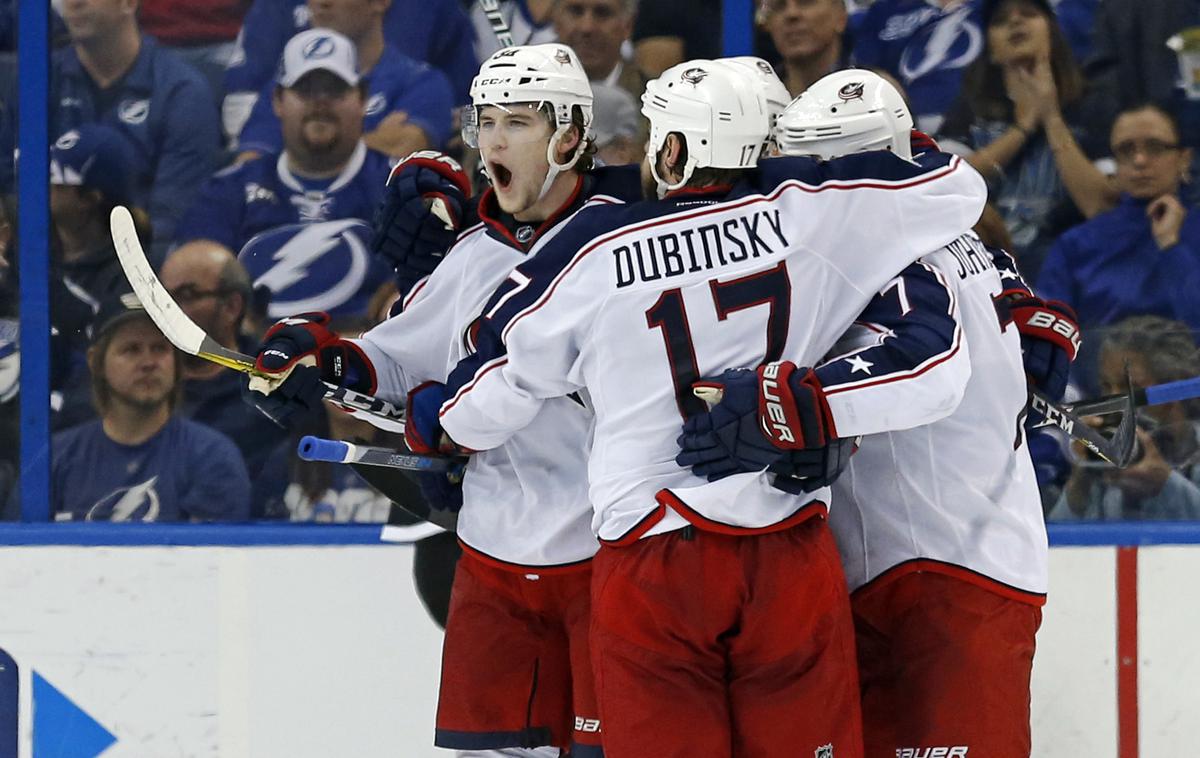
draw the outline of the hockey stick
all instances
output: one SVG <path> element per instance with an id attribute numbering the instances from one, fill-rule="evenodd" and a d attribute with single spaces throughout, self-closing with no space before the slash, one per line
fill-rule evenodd
<path id="1" fill-rule="evenodd" d="M 456 531 L 457 513 L 449 510 L 431 508 L 414 480 L 410 478 L 408 472 L 445 472 L 463 462 L 459 460 L 427 457 L 390 449 L 360 445 L 305 435 L 301 440 L 297 451 L 300 458 L 306 460 L 349 464 L 364 481 L 409 514 L 451 532 Z"/>
<path id="2" fill-rule="evenodd" d="M 1133 403 L 1134 407 L 1153 406 L 1167 403 L 1194 399 L 1200 397 L 1200 376 L 1155 385 L 1133 391 Z M 1113 395 L 1090 400 L 1076 402 L 1068 406 L 1079 416 L 1107 414 L 1123 410 L 1126 395 Z"/>
<path id="3" fill-rule="evenodd" d="M 116 206 L 110 215 L 110 229 L 120 264 L 134 292 L 155 324 L 173 345 L 184 352 L 249 375 L 271 378 L 256 369 L 253 358 L 222 346 L 210 337 L 182 311 L 158 278 L 148 261 L 138 238 L 132 217 L 124 206 Z M 356 416 L 385 431 L 404 434 L 404 411 L 391 403 L 378 398 L 326 383 L 325 398 Z"/>
<path id="4" fill-rule="evenodd" d="M 444 472 L 460 461 L 448 458 L 438 458 L 417 455 L 409 452 L 380 447 L 360 445 L 308 435 L 301 438 L 296 452 L 300 458 L 307 461 L 322 461 L 336 463 L 356 463 L 411 471 L 430 472 Z"/>

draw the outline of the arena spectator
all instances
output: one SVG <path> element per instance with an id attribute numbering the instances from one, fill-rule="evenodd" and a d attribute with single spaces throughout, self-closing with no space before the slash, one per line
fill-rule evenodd
<path id="1" fill-rule="evenodd" d="M 846 67 L 848 54 L 843 40 L 848 20 L 846 5 L 842 0 L 763 0 L 756 17 L 759 25 L 766 29 L 782 61 L 782 80 L 793 97 L 798 96 L 814 82 L 834 70 Z"/>
<path id="2" fill-rule="evenodd" d="M 629 163 L 640 161 L 649 132 L 649 123 L 640 115 L 640 99 L 647 82 L 637 67 L 626 62 L 621 51 L 631 34 L 637 11 L 637 0 L 558 0 L 553 11 L 554 29 L 559 40 L 573 49 L 590 80 L 596 102 L 596 145 L 604 162 L 611 164 Z"/>
<path id="3" fill-rule="evenodd" d="M 249 0 L 140 0 L 139 17 L 142 29 L 163 45 L 171 49 L 203 75 L 215 97 L 215 107 L 219 108 L 225 70 L 232 60 L 236 47 L 236 40 L 249 4 Z"/>
<path id="4" fill-rule="evenodd" d="M 233 60 L 226 74 L 222 107 L 222 121 L 225 134 L 232 139 L 237 137 L 264 87 L 274 79 L 281 54 L 288 40 L 310 26 L 312 9 L 324 0 L 254 0 L 246 15 Z M 442 71 L 451 82 L 454 102 L 466 102 L 470 83 L 479 66 L 473 46 L 473 30 L 465 10 L 456 0 L 392 0 L 383 19 L 385 41 L 410 58 L 427 63 Z"/>
<path id="5" fill-rule="evenodd" d="M 244 353 L 253 353 L 258 340 L 242 333 L 243 320 L 252 298 L 250 276 L 232 253 L 221 245 L 207 240 L 196 240 L 182 246 L 170 254 L 161 271 L 160 280 L 187 315 L 220 345 Z M 252 480 L 257 478 L 273 448 L 287 437 L 286 431 L 254 415 L 245 413 L 240 391 L 244 377 L 215 363 L 185 354 L 182 359 L 183 388 L 180 415 L 220 431 L 237 445 Z M 262 504 L 254 502 L 255 510 Z"/>
<path id="6" fill-rule="evenodd" d="M 93 342 L 88 355 L 94 398 L 101 418 L 55 435 L 52 441 L 52 510 L 57 520 L 121 521 L 183 521 L 242 520 L 248 516 L 250 484 L 241 458 L 231 440 L 203 425 L 173 415 L 178 402 L 181 366 L 176 353 L 131 293 L 103 302 L 94 325 Z"/>
<path id="7" fill-rule="evenodd" d="M 1078 443 L 1073 443 L 1077 462 L 1058 501 L 1049 514 L 1049 519 L 1126 520 L 1200 520 L 1200 426 L 1195 401 L 1162 404 L 1140 410 L 1135 461 L 1121 471 L 1088 456 Z M 1100 354 L 1102 388 L 1107 394 L 1124 391 L 1126 365 L 1136 388 L 1200 375 L 1200 355 L 1189 325 L 1153 316 L 1137 316 L 1106 329 Z"/>
<path id="8" fill-rule="evenodd" d="M 1089 346 L 1086 336 L 1091 331 L 1135 315 L 1152 314 L 1181 321 L 1194 328 L 1200 328 L 1200 216 L 1194 208 L 1185 207 L 1178 195 L 1192 158 L 1190 150 L 1180 145 L 1180 133 L 1170 114 L 1157 106 L 1149 105 L 1122 112 L 1113 127 L 1110 146 L 1118 162 L 1116 181 L 1121 194 L 1117 207 L 1063 234 L 1051 250 L 1035 287 L 1040 297 L 1063 300 L 1076 309 L 1085 337 L 1077 378 L 1085 388 L 1095 389 L 1095 357 L 1087 358 Z"/>
<path id="9" fill-rule="evenodd" d="M 89 123 L 67 132 L 56 140 L 50 149 L 50 213 L 55 236 L 57 258 L 61 274 L 94 303 L 130 289 L 118 260 L 109 229 L 109 215 L 116 205 L 132 206 L 132 176 L 137 174 L 137 155 L 132 145 L 121 132 L 104 124 Z M 144 215 L 135 208 L 133 212 L 145 223 Z"/>
<path id="10" fill-rule="evenodd" d="M 354 68 L 353 44 L 333 31 L 313 29 L 298 35 L 288 44 L 272 101 L 282 126 L 283 152 L 267 154 L 223 170 L 203 185 L 197 201 L 180 225 L 179 241 L 212 240 L 237 255 L 249 271 L 255 288 L 264 287 L 272 292 L 268 316 L 325 309 L 337 315 L 361 315 L 374 291 L 386 278 L 387 271 L 367 253 L 364 242 L 370 238 L 369 222 L 385 188 L 389 168 L 386 156 L 368 149 L 361 139 L 365 91 Z M 329 56 L 305 57 L 304 50 L 314 40 L 329 40 L 333 46 Z"/>
<path id="11" fill-rule="evenodd" d="M 552 24 L 551 13 L 557 0 L 474 0 L 470 5 L 470 19 L 473 30 L 475 54 L 479 60 L 485 60 L 502 47 L 539 44 L 557 41 L 557 36 Z"/>
<path id="12" fill-rule="evenodd" d="M 212 171 L 220 141 L 219 126 L 210 89 L 197 71 L 139 30 L 136 18 L 137 3 L 130 0 L 63 0 L 62 11 L 72 43 L 53 54 L 51 78 L 51 134 L 60 135 L 85 123 L 101 122 L 122 132 L 133 143 L 141 169 L 132 178 L 134 202 L 149 212 L 157 254 L 164 253 L 173 236 L 175 225 L 194 197 L 196 189 Z"/>
<path id="13" fill-rule="evenodd" d="M 1026 276 L 1035 277 L 1053 240 L 1065 229 L 1112 206 L 1116 192 L 1091 159 L 1107 152 L 1097 139 L 1088 139 L 1078 112 L 1085 85 L 1047 0 L 1003 0 L 987 7 L 985 51 L 968 69 L 959 101 L 948 116 L 939 137 L 943 149 L 962 153 L 990 181 L 992 201 L 1003 217 L 1016 247 L 1012 250 Z"/>
<path id="14" fill-rule="evenodd" d="M 1164 106 L 1181 104 L 1177 91 L 1178 65 L 1174 52 L 1165 45 L 1168 38 L 1185 28 L 1200 24 L 1200 6 L 1191 0 L 1159 0 L 1149 3 L 1138 0 L 1106 0 L 1096 9 L 1091 56 L 1085 60 L 1085 70 L 1092 92 L 1089 100 L 1096 108 L 1088 113 L 1094 118 L 1093 127 L 1101 134 L 1107 134 L 1119 113 L 1136 105 L 1151 102 Z"/>
<path id="15" fill-rule="evenodd" d="M 722 3 L 718 0 L 645 0 L 639 3 L 632 37 L 635 61 L 642 74 L 648 79 L 660 76 L 667 68 L 690 59 L 712 59 L 722 56 Z"/>
<path id="16" fill-rule="evenodd" d="M 364 3 L 354 0 L 326 0 L 311 7 L 314 29 L 328 29 L 346 36 L 352 42 L 357 55 L 357 69 L 366 86 L 366 104 L 363 123 L 363 141 L 369 147 L 399 159 L 417 150 L 441 146 L 449 136 L 453 103 L 449 81 L 440 71 L 409 58 L 384 41 L 382 21 L 388 0 Z M 272 106 L 272 94 L 277 84 L 268 84 L 260 95 L 237 141 L 242 160 L 257 154 L 277 151 L 281 144 L 280 124 Z M 317 56 L 324 52 L 322 37 L 309 34 L 311 48 L 303 49 L 303 55 Z"/>
<path id="17" fill-rule="evenodd" d="M 964 69 L 978 57 L 984 48 L 982 13 L 984 0 L 875 0 L 856 27 L 853 54 L 854 64 L 860 67 L 883 69 L 899 80 L 908 94 L 917 128 L 932 135 L 939 130 L 944 116 L 960 91 Z"/>

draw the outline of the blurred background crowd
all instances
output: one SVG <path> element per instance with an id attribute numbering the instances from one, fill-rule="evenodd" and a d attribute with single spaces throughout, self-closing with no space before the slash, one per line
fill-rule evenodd
<path id="1" fill-rule="evenodd" d="M 385 521 L 391 505 L 342 466 L 297 461 L 295 445 L 301 433 L 387 443 L 372 428 L 334 410 L 306 430 L 282 431 L 241 401 L 240 375 L 173 351 L 131 298 L 107 230 L 113 206 L 129 206 L 160 278 L 189 316 L 222 345 L 252 354 L 264 329 L 278 317 L 325 310 L 341 332 L 361 332 L 384 317 L 397 294 L 387 267 L 368 253 L 371 224 L 391 163 L 417 149 L 440 149 L 465 160 L 458 115 L 480 61 L 502 46 L 559 40 L 573 47 L 593 83 L 599 159 L 610 164 L 640 161 L 648 129 L 638 110 L 644 83 L 678 61 L 722 55 L 722 6 L 714 0 L 54 0 L 50 109 L 51 158 L 52 514 L 57 520 Z M 990 209 L 976 229 L 985 240 L 1009 250 L 1038 295 L 1070 304 L 1084 329 L 1084 347 L 1071 375 L 1073 398 L 1121 391 L 1127 372 L 1139 387 L 1200 375 L 1200 224 L 1193 145 L 1200 137 L 1200 3 L 1180 0 L 757 0 L 755 53 L 771 62 L 793 97 L 830 71 L 857 65 L 888 75 L 906 95 L 919 127 L 976 167 L 990 183 Z M 1119 472 L 1044 431 L 1030 434 L 1048 519 L 1200 519 L 1200 401 L 1168 404 L 1140 411 L 1137 461 Z M 18 475 L 19 315 L 12 159 L 0 162 L 0 499 L 4 518 L 19 518 Z M 15 0 L 0 0 L 0 155 L 12 157 L 17 123 Z"/>

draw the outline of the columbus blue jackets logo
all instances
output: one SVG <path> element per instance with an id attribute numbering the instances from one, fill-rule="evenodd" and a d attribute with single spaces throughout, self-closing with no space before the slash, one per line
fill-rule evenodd
<path id="1" fill-rule="evenodd" d="M 765 61 L 760 59 L 755 62 L 756 67 L 765 75 L 774 76 L 775 73 L 771 66 Z"/>
<path id="2" fill-rule="evenodd" d="M 681 80 L 691 84 L 694 86 L 699 84 L 709 73 L 703 68 L 694 67 L 683 71 L 681 75 Z"/>
<path id="3" fill-rule="evenodd" d="M 849 101 L 855 99 L 862 99 L 864 94 L 865 84 L 862 82 L 851 82 L 841 87 L 838 91 L 837 95 L 843 101 Z"/>
<path id="4" fill-rule="evenodd" d="M 369 225 L 356 218 L 309 224 L 290 224 L 255 235 L 240 251 L 239 258 L 248 270 L 255 288 L 265 287 L 272 293 L 267 315 L 273 319 L 310 311 L 325 311 L 336 316 L 358 316 L 364 314 L 370 297 L 387 278 L 387 269 L 370 255 L 365 243 L 372 233 Z"/>
<path id="5" fill-rule="evenodd" d="M 122 101 L 118 107 L 118 117 L 123 122 L 132 125 L 140 124 L 146 121 L 149 110 L 149 100 L 145 99 L 138 100 L 128 100 Z"/>
<path id="6" fill-rule="evenodd" d="M 571 64 L 571 56 L 565 49 L 558 49 L 554 56 L 555 61 L 564 66 Z"/>

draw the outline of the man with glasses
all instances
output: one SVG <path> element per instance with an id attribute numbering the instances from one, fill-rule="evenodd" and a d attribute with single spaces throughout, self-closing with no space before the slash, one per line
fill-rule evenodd
<path id="1" fill-rule="evenodd" d="M 1135 315 L 1151 314 L 1182 321 L 1195 329 L 1200 327 L 1200 303 L 1194 294 L 1200 290 L 1200 215 L 1184 205 L 1179 193 L 1192 159 L 1192 150 L 1181 144 L 1181 134 L 1174 116 L 1157 105 L 1144 105 L 1123 111 L 1114 122 L 1109 143 L 1117 161 L 1116 184 L 1122 195 L 1116 207 L 1062 234 L 1050 252 L 1034 288 L 1042 298 L 1063 300 L 1075 309 L 1085 333 Z M 1091 340 L 1091 350 L 1086 342 L 1075 376 L 1086 391 L 1098 391 L 1095 366 L 1097 340 Z"/>
<path id="2" fill-rule="evenodd" d="M 197 240 L 184 245 L 172 253 L 162 268 L 160 278 L 182 310 L 212 338 L 222 346 L 245 353 L 253 351 L 256 342 L 244 333 L 243 324 L 252 300 L 251 282 L 245 267 L 223 246 L 207 240 Z M 246 412 L 240 397 L 240 375 L 208 361 L 184 354 L 182 360 L 183 393 L 180 414 L 222 432 L 238 446 L 252 481 L 257 478 L 270 454 L 288 435 L 287 431 Z M 256 498 L 253 505 L 262 506 Z"/>
<path id="3" fill-rule="evenodd" d="M 384 190 L 389 168 L 387 157 L 368 148 L 362 140 L 366 87 L 357 70 L 355 46 L 345 36 L 329 30 L 315 29 L 298 34 L 287 44 L 271 101 L 282 128 L 283 148 L 221 171 L 202 186 L 196 203 L 181 223 L 177 242 L 208 239 L 239 255 L 255 283 L 271 290 L 275 307 L 303 302 L 299 310 L 326 310 L 349 316 L 362 315 L 370 294 L 386 279 L 386 268 L 367 259 L 367 225 Z"/>

